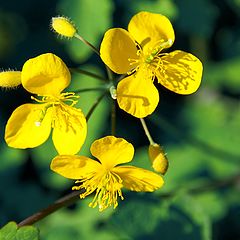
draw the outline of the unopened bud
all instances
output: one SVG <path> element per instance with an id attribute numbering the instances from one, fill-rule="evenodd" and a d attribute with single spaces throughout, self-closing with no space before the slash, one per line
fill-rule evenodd
<path id="1" fill-rule="evenodd" d="M 155 171 L 160 173 L 164 175 L 167 171 L 168 167 L 168 160 L 166 156 L 166 155 L 163 150 L 160 146 L 159 144 L 151 144 L 149 147 L 149 157 L 152 163 L 152 166 Z"/>
<path id="2" fill-rule="evenodd" d="M 21 84 L 21 73 L 22 72 L 18 71 L 9 70 L 7 71 L 0 72 L 0 87 L 5 88 L 12 88 L 16 87 Z"/>
<path id="3" fill-rule="evenodd" d="M 54 31 L 60 35 L 65 37 L 69 37 L 72 38 L 76 32 L 77 31 L 75 27 L 71 21 L 67 18 L 63 17 L 53 17 L 51 21 L 51 26 Z"/>

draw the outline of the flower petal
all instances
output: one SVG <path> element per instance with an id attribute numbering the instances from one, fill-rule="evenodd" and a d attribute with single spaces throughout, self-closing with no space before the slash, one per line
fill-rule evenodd
<path id="1" fill-rule="evenodd" d="M 137 52 L 137 48 L 135 44 L 134 39 L 132 39 L 129 33 L 125 30 L 121 28 L 112 28 L 114 29 L 109 29 L 105 34 L 101 44 L 100 51 L 100 55 L 104 63 L 113 71 L 119 74 L 123 74 L 126 73 L 131 70 L 134 66 L 130 64 L 129 58 L 130 59 L 138 59 Z"/>
<path id="2" fill-rule="evenodd" d="M 90 150 L 93 156 L 97 158 L 106 168 L 110 169 L 118 164 L 130 162 L 132 160 L 134 153 L 134 147 L 128 142 L 125 139 L 121 138 L 117 138 L 113 136 L 107 136 L 102 138 L 95 141 L 94 142 L 91 146 Z"/>
<path id="3" fill-rule="evenodd" d="M 128 113 L 138 118 L 141 118 L 145 117 L 153 112 L 157 106 L 159 101 L 159 94 L 150 77 L 143 77 L 147 74 L 142 74 L 139 71 L 137 74 L 127 77 L 120 81 L 117 87 L 117 100 L 119 107 Z"/>
<path id="4" fill-rule="evenodd" d="M 168 18 L 160 14 L 153 13 L 147 12 L 139 12 L 138 14 L 134 15 L 130 21 L 128 26 L 128 30 L 135 40 L 145 49 L 153 48 L 158 46 L 156 44 L 161 43 L 159 44 L 165 43 L 167 44 L 164 48 L 170 47 L 173 43 L 175 39 L 174 31 L 171 23 Z"/>
<path id="5" fill-rule="evenodd" d="M 53 114 L 55 115 L 55 119 L 53 133 L 52 138 L 55 146 L 59 154 L 75 154 L 79 151 L 83 144 L 85 140 L 87 132 L 87 126 L 85 117 L 81 110 L 67 105 L 66 104 L 62 104 L 55 107 Z"/>
<path id="6" fill-rule="evenodd" d="M 46 112 L 46 104 L 25 104 L 20 106 L 16 109 L 14 111 L 10 117 L 7 123 L 5 133 L 5 139 L 7 143 L 10 147 L 23 149 L 36 147 L 40 145 L 48 139 L 51 129 L 51 107 Z"/>
<path id="7" fill-rule="evenodd" d="M 43 95 L 57 95 L 64 89 L 69 85 L 71 76 L 69 71 L 67 67 L 63 61 L 57 56 L 51 53 L 47 53 L 38 56 L 27 61 L 25 63 L 22 70 L 22 84 L 25 89 L 32 93 Z"/>
<path id="8" fill-rule="evenodd" d="M 82 156 L 66 155 L 59 155 L 53 159 L 50 166 L 51 170 L 67 178 L 72 179 L 81 179 L 86 177 L 89 173 L 96 172 L 98 171 L 99 167 L 101 167 L 100 163 L 91 159 L 87 157 Z"/>
<path id="9" fill-rule="evenodd" d="M 177 50 L 172 52 L 161 57 L 162 62 L 162 66 L 156 74 L 157 78 L 158 78 L 158 82 L 168 89 L 176 93 L 181 94 L 190 94 L 195 92 L 198 88 L 201 82 L 202 72 L 203 68 L 200 60 L 192 54 L 183 51 Z"/>
<path id="10" fill-rule="evenodd" d="M 132 191 L 136 191 L 138 192 L 142 191 L 147 192 L 151 192 L 161 187 L 164 183 L 164 182 L 163 178 L 159 175 L 150 171 L 144 169 L 131 166 L 119 166 L 115 168 L 111 171 L 117 173 L 123 181 L 123 186 L 128 189 Z"/>

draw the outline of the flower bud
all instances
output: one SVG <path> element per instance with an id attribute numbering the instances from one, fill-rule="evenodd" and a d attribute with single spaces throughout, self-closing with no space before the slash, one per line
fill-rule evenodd
<path id="1" fill-rule="evenodd" d="M 12 88 L 16 87 L 21 84 L 21 72 L 19 71 L 10 70 L 6 71 L 0 72 L 0 87 L 5 88 Z"/>
<path id="2" fill-rule="evenodd" d="M 154 143 L 156 144 L 151 144 L 149 147 L 149 157 L 152 163 L 152 166 L 155 171 L 160 173 L 164 175 L 166 172 L 168 168 L 168 160 L 166 156 L 166 155 L 163 150 L 160 146 L 161 145 Z"/>
<path id="3" fill-rule="evenodd" d="M 68 18 L 62 17 L 53 17 L 51 21 L 51 26 L 54 31 L 60 35 L 65 37 L 69 37 L 72 38 L 76 32 L 77 31 L 75 27 Z"/>

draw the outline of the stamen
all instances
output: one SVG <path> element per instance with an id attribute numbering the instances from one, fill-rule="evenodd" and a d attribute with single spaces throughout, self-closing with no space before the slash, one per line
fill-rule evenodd
<path id="1" fill-rule="evenodd" d="M 96 190 L 95 196 L 94 197 L 92 201 L 89 205 L 90 207 L 95 208 L 98 204 L 99 208 L 99 211 L 102 211 L 108 207 L 113 205 L 114 209 L 115 208 L 119 205 L 118 204 L 117 200 L 119 196 L 123 201 L 122 190 L 121 192 L 122 184 L 122 180 L 117 174 L 113 172 L 107 171 L 107 172 L 103 174 L 99 174 L 95 173 L 88 174 L 88 176 L 82 179 L 75 182 L 75 183 L 79 184 L 80 183 L 82 184 L 79 186 L 75 186 L 71 189 L 76 190 L 85 189 L 85 192 L 80 194 L 80 198 L 84 198 L 91 193 Z"/>

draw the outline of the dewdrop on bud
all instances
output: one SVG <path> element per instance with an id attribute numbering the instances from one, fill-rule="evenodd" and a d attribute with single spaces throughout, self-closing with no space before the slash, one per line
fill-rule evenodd
<path id="1" fill-rule="evenodd" d="M 149 157 L 152 163 L 152 166 L 155 171 L 160 173 L 164 175 L 167 171 L 168 167 L 168 160 L 166 156 L 166 155 L 163 150 L 160 146 L 161 145 L 154 143 L 156 144 L 151 144 L 149 147 Z"/>
<path id="2" fill-rule="evenodd" d="M 16 87 L 21 84 L 21 72 L 19 71 L 10 70 L 6 71 L 0 72 L 0 87 L 5 88 L 12 88 Z"/>
<path id="3" fill-rule="evenodd" d="M 60 35 L 65 37 L 69 37 L 71 38 L 75 35 L 76 31 L 77 31 L 75 27 L 68 18 L 62 17 L 52 17 L 51 22 L 51 27 L 54 31 Z"/>

